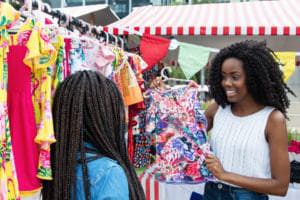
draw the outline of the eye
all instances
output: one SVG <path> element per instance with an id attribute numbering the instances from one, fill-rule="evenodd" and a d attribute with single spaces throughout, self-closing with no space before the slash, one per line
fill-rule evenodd
<path id="1" fill-rule="evenodd" d="M 235 80 L 239 80 L 240 77 L 238 76 L 232 76 L 232 79 Z"/>

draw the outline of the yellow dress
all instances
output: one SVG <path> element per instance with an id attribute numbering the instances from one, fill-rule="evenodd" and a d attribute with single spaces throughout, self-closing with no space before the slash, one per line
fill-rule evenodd
<path id="1" fill-rule="evenodd" d="M 58 40 L 54 43 L 52 43 L 55 48 L 57 52 L 57 57 L 55 65 L 52 69 L 52 97 L 54 97 L 54 94 L 58 85 L 64 80 L 64 67 L 63 63 L 64 59 L 64 52 L 65 54 L 64 47 L 65 49 L 64 42 L 64 37 L 60 35 L 56 35 L 56 40 Z"/>
<path id="2" fill-rule="evenodd" d="M 10 41 L 9 35 L 7 30 L 19 19 L 20 15 L 13 7 L 8 4 L 0 2 L 0 199 L 5 199 L 11 200 L 20 199 L 17 179 L 14 160 L 13 156 L 13 152 L 8 118 L 7 101 L 7 80 L 8 76 L 7 71 L 7 54 Z"/>
<path id="3" fill-rule="evenodd" d="M 37 135 L 34 141 L 39 144 L 40 149 L 39 156 L 39 163 L 37 176 L 41 179 L 48 180 L 52 180 L 52 174 L 50 162 L 50 145 L 55 142 L 51 105 L 52 75 L 52 69 L 55 64 L 57 56 L 57 51 L 51 43 L 47 34 L 43 28 L 41 23 L 33 20 L 28 20 L 20 29 L 17 36 L 19 43 L 25 43 L 28 50 L 24 59 L 24 63 L 31 68 L 32 76 L 32 90 L 34 110 L 37 129 Z M 30 36 L 27 35 L 29 31 Z M 23 41 L 25 36 L 25 42 Z"/>

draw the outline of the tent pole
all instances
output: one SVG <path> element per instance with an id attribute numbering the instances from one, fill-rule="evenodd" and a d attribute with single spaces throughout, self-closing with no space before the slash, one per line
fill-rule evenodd
<path id="1" fill-rule="evenodd" d="M 201 74 L 200 82 L 201 86 L 201 88 L 204 88 L 205 82 L 205 68 L 206 67 L 202 68 L 200 72 Z M 204 101 L 205 97 L 205 92 L 201 92 L 200 95 L 202 100 L 203 99 Z"/>
<path id="2" fill-rule="evenodd" d="M 61 6 L 59 7 L 64 8 L 65 6 L 65 0 L 61 0 Z"/>
<path id="3" fill-rule="evenodd" d="M 130 14 L 132 10 L 132 0 L 129 0 L 129 5 L 128 3 L 129 11 L 128 13 Z"/>

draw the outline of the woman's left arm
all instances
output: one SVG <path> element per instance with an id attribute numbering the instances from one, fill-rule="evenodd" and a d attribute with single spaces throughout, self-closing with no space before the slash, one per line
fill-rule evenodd
<path id="1" fill-rule="evenodd" d="M 218 158 L 211 155 L 207 156 L 206 162 L 208 168 L 214 175 L 218 179 L 259 193 L 263 193 L 273 195 L 285 196 L 287 192 L 290 178 L 290 164 L 288 154 L 288 145 L 287 132 L 286 121 L 284 115 L 280 111 L 276 110 L 271 113 L 271 114 L 268 120 L 266 131 L 266 137 L 268 141 L 270 150 L 271 179 L 266 179 L 243 176 L 241 175 L 225 171 L 222 166 Z"/>

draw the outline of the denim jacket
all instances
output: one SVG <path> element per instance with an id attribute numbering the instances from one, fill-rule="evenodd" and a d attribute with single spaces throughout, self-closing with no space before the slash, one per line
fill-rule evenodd
<path id="1" fill-rule="evenodd" d="M 88 169 L 88 173 L 90 185 L 90 190 L 91 200 L 129 200 L 129 192 L 127 178 L 125 173 L 122 167 L 115 161 L 107 157 L 101 157 L 97 159 L 87 162 Z M 82 167 L 80 163 L 76 167 L 76 200 L 85 200 L 84 184 L 84 180 L 82 174 Z M 86 153 L 86 157 L 88 158 L 92 157 L 96 155 L 96 153 L 92 153 L 88 152 L 90 153 Z M 90 147 L 92 145 L 86 144 Z"/>

